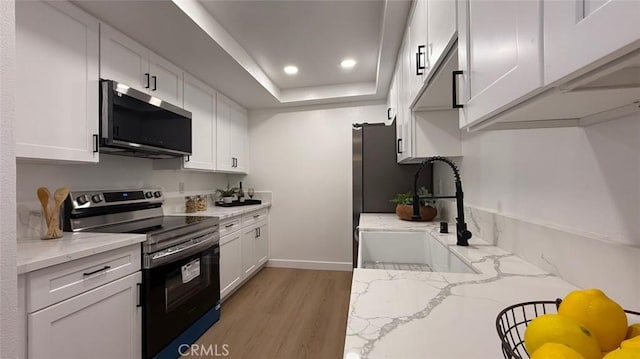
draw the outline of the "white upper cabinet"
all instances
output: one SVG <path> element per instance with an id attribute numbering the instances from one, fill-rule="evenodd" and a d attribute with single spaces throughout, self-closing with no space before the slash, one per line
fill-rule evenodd
<path id="1" fill-rule="evenodd" d="M 397 141 L 397 159 L 399 163 L 411 157 L 411 125 L 410 121 L 411 117 L 410 103 L 409 98 L 410 76 L 412 76 L 411 69 L 411 60 L 408 48 L 408 36 L 405 36 L 405 41 L 402 47 L 400 62 L 397 70 L 401 80 L 399 84 L 399 109 L 396 124 L 398 126 L 399 134 Z"/>
<path id="2" fill-rule="evenodd" d="M 247 173 L 249 169 L 247 150 L 248 143 L 247 134 L 247 114 L 245 110 L 222 94 L 217 93 L 217 170 L 222 172 L 237 173 Z"/>
<path id="3" fill-rule="evenodd" d="M 427 74 L 430 70 L 428 62 L 427 43 L 427 0 L 415 0 L 414 3 L 413 11 L 407 32 L 408 32 L 409 45 L 405 51 L 408 51 L 409 61 L 409 99 L 410 104 L 419 92 L 420 92 Z"/>
<path id="4" fill-rule="evenodd" d="M 231 140 L 230 102 L 226 97 L 219 93 L 217 95 L 217 117 L 216 115 L 217 122 L 216 126 L 217 130 L 216 132 L 217 136 L 216 144 L 217 150 L 216 152 L 217 156 L 217 170 L 224 171 L 232 171 L 234 168 L 235 161 L 232 156 Z"/>
<path id="5" fill-rule="evenodd" d="M 458 9 L 459 67 L 463 72 L 459 79 L 461 100 L 464 107 L 460 112 L 460 127 L 467 127 L 515 103 L 522 97 L 542 86 L 542 2 L 530 0 L 512 1 L 480 1 L 458 0 Z"/>
<path id="6" fill-rule="evenodd" d="M 396 116 L 398 108 L 398 77 L 394 72 L 391 82 L 387 99 L 387 111 L 385 115 L 386 122 L 392 121 Z"/>
<path id="7" fill-rule="evenodd" d="M 181 106 L 183 95 L 183 71 L 179 68 L 161 57 L 151 52 L 149 54 L 149 71 L 151 75 L 150 84 L 150 94 L 177 106 Z"/>
<path id="8" fill-rule="evenodd" d="M 230 109 L 231 129 L 231 138 L 232 152 L 235 158 L 235 171 L 242 173 L 247 173 L 249 169 L 248 154 L 248 124 L 247 111 L 239 106 L 233 104 Z"/>
<path id="9" fill-rule="evenodd" d="M 148 49 L 107 25 L 103 23 L 100 26 L 100 76 L 104 79 L 115 80 L 142 92 L 148 92 L 150 87 L 149 62 L 149 53 Z"/>
<path id="10" fill-rule="evenodd" d="M 100 78 L 114 80 L 146 93 L 177 106 L 181 106 L 183 93 L 183 73 L 181 69 L 155 54 L 140 44 L 102 22 L 100 26 Z"/>
<path id="11" fill-rule="evenodd" d="M 16 81 L 15 91 L 16 119 L 14 126 L 17 158 L 23 158 L 83 162 L 97 162 L 99 158 L 97 153 L 98 115 L 98 63 L 99 49 L 98 20 L 66 2 L 17 1 L 16 6 Z"/>
<path id="12" fill-rule="evenodd" d="M 446 52 L 453 44 L 457 38 L 456 33 L 456 1 L 450 0 L 431 0 L 427 2 L 427 32 L 428 36 L 427 49 L 427 63 L 432 68 L 438 65 L 446 54 Z"/>
<path id="13" fill-rule="evenodd" d="M 608 55 L 618 51 L 625 52 L 625 47 L 637 48 L 640 40 L 640 1 L 632 0 L 566 0 L 564 1 L 544 1 L 544 84 L 549 84 L 586 66 Z"/>
<path id="14" fill-rule="evenodd" d="M 192 155 L 184 158 L 184 168 L 204 170 L 216 170 L 216 95 L 214 90 L 200 81 L 186 73 L 184 75 L 184 108 L 192 113 Z"/>

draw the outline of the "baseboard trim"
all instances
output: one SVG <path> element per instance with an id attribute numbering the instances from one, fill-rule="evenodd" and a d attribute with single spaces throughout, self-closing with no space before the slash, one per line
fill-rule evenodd
<path id="1" fill-rule="evenodd" d="M 351 262 L 339 262 L 317 261 L 297 260 L 275 259 L 270 259 L 267 264 L 267 267 L 282 268 L 308 269 L 319 270 L 347 271 L 352 271 L 353 267 Z"/>

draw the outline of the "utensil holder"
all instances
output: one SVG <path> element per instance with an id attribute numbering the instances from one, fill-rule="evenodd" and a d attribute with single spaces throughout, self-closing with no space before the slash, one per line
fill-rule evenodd
<path id="1" fill-rule="evenodd" d="M 59 210 L 51 213 L 51 218 L 46 218 L 44 210 L 42 210 L 41 221 L 41 229 L 40 238 L 44 240 L 54 239 L 63 237 L 63 232 L 60 227 L 59 218 L 60 220 Z"/>

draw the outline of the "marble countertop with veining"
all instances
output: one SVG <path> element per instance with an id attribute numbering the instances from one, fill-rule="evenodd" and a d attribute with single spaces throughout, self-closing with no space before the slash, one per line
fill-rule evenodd
<path id="1" fill-rule="evenodd" d="M 252 212 L 265 208 L 270 208 L 272 204 L 268 202 L 264 202 L 256 205 L 251 205 L 231 207 L 211 206 L 208 207 L 207 210 L 193 213 L 177 212 L 168 212 L 164 214 L 168 215 L 202 216 L 216 217 L 220 220 L 233 217 Z"/>
<path id="2" fill-rule="evenodd" d="M 354 270 L 346 335 L 344 357 L 349 359 L 366 358 L 378 358 L 485 359 L 502 357 L 500 345 L 495 326 L 496 315 L 504 308 L 516 303 L 534 300 L 549 300 L 565 296 L 574 286 L 509 253 L 478 238 L 471 238 L 469 247 L 456 246 L 455 233 L 439 234 L 439 222 L 407 222 L 399 220 L 395 214 L 361 214 L 360 231 L 420 231 L 446 245 L 467 263 L 472 265 L 479 274 L 422 272 L 358 268 Z M 453 232 L 456 225 L 449 223 L 449 230 Z"/>
<path id="3" fill-rule="evenodd" d="M 140 243 L 146 240 L 146 236 L 142 234 L 121 234 L 99 233 L 81 232 L 75 233 L 65 232 L 62 238 L 46 240 L 42 240 L 38 238 L 19 238 L 17 242 L 17 273 L 21 274 L 29 272 L 96 254 Z"/>

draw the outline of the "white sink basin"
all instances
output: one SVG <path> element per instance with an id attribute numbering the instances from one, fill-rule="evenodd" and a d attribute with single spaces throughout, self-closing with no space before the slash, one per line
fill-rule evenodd
<path id="1" fill-rule="evenodd" d="M 376 232 L 362 231 L 360 235 L 357 268 L 382 269 L 439 272 L 472 273 L 477 273 L 474 269 L 454 253 L 445 245 L 423 232 Z"/>

